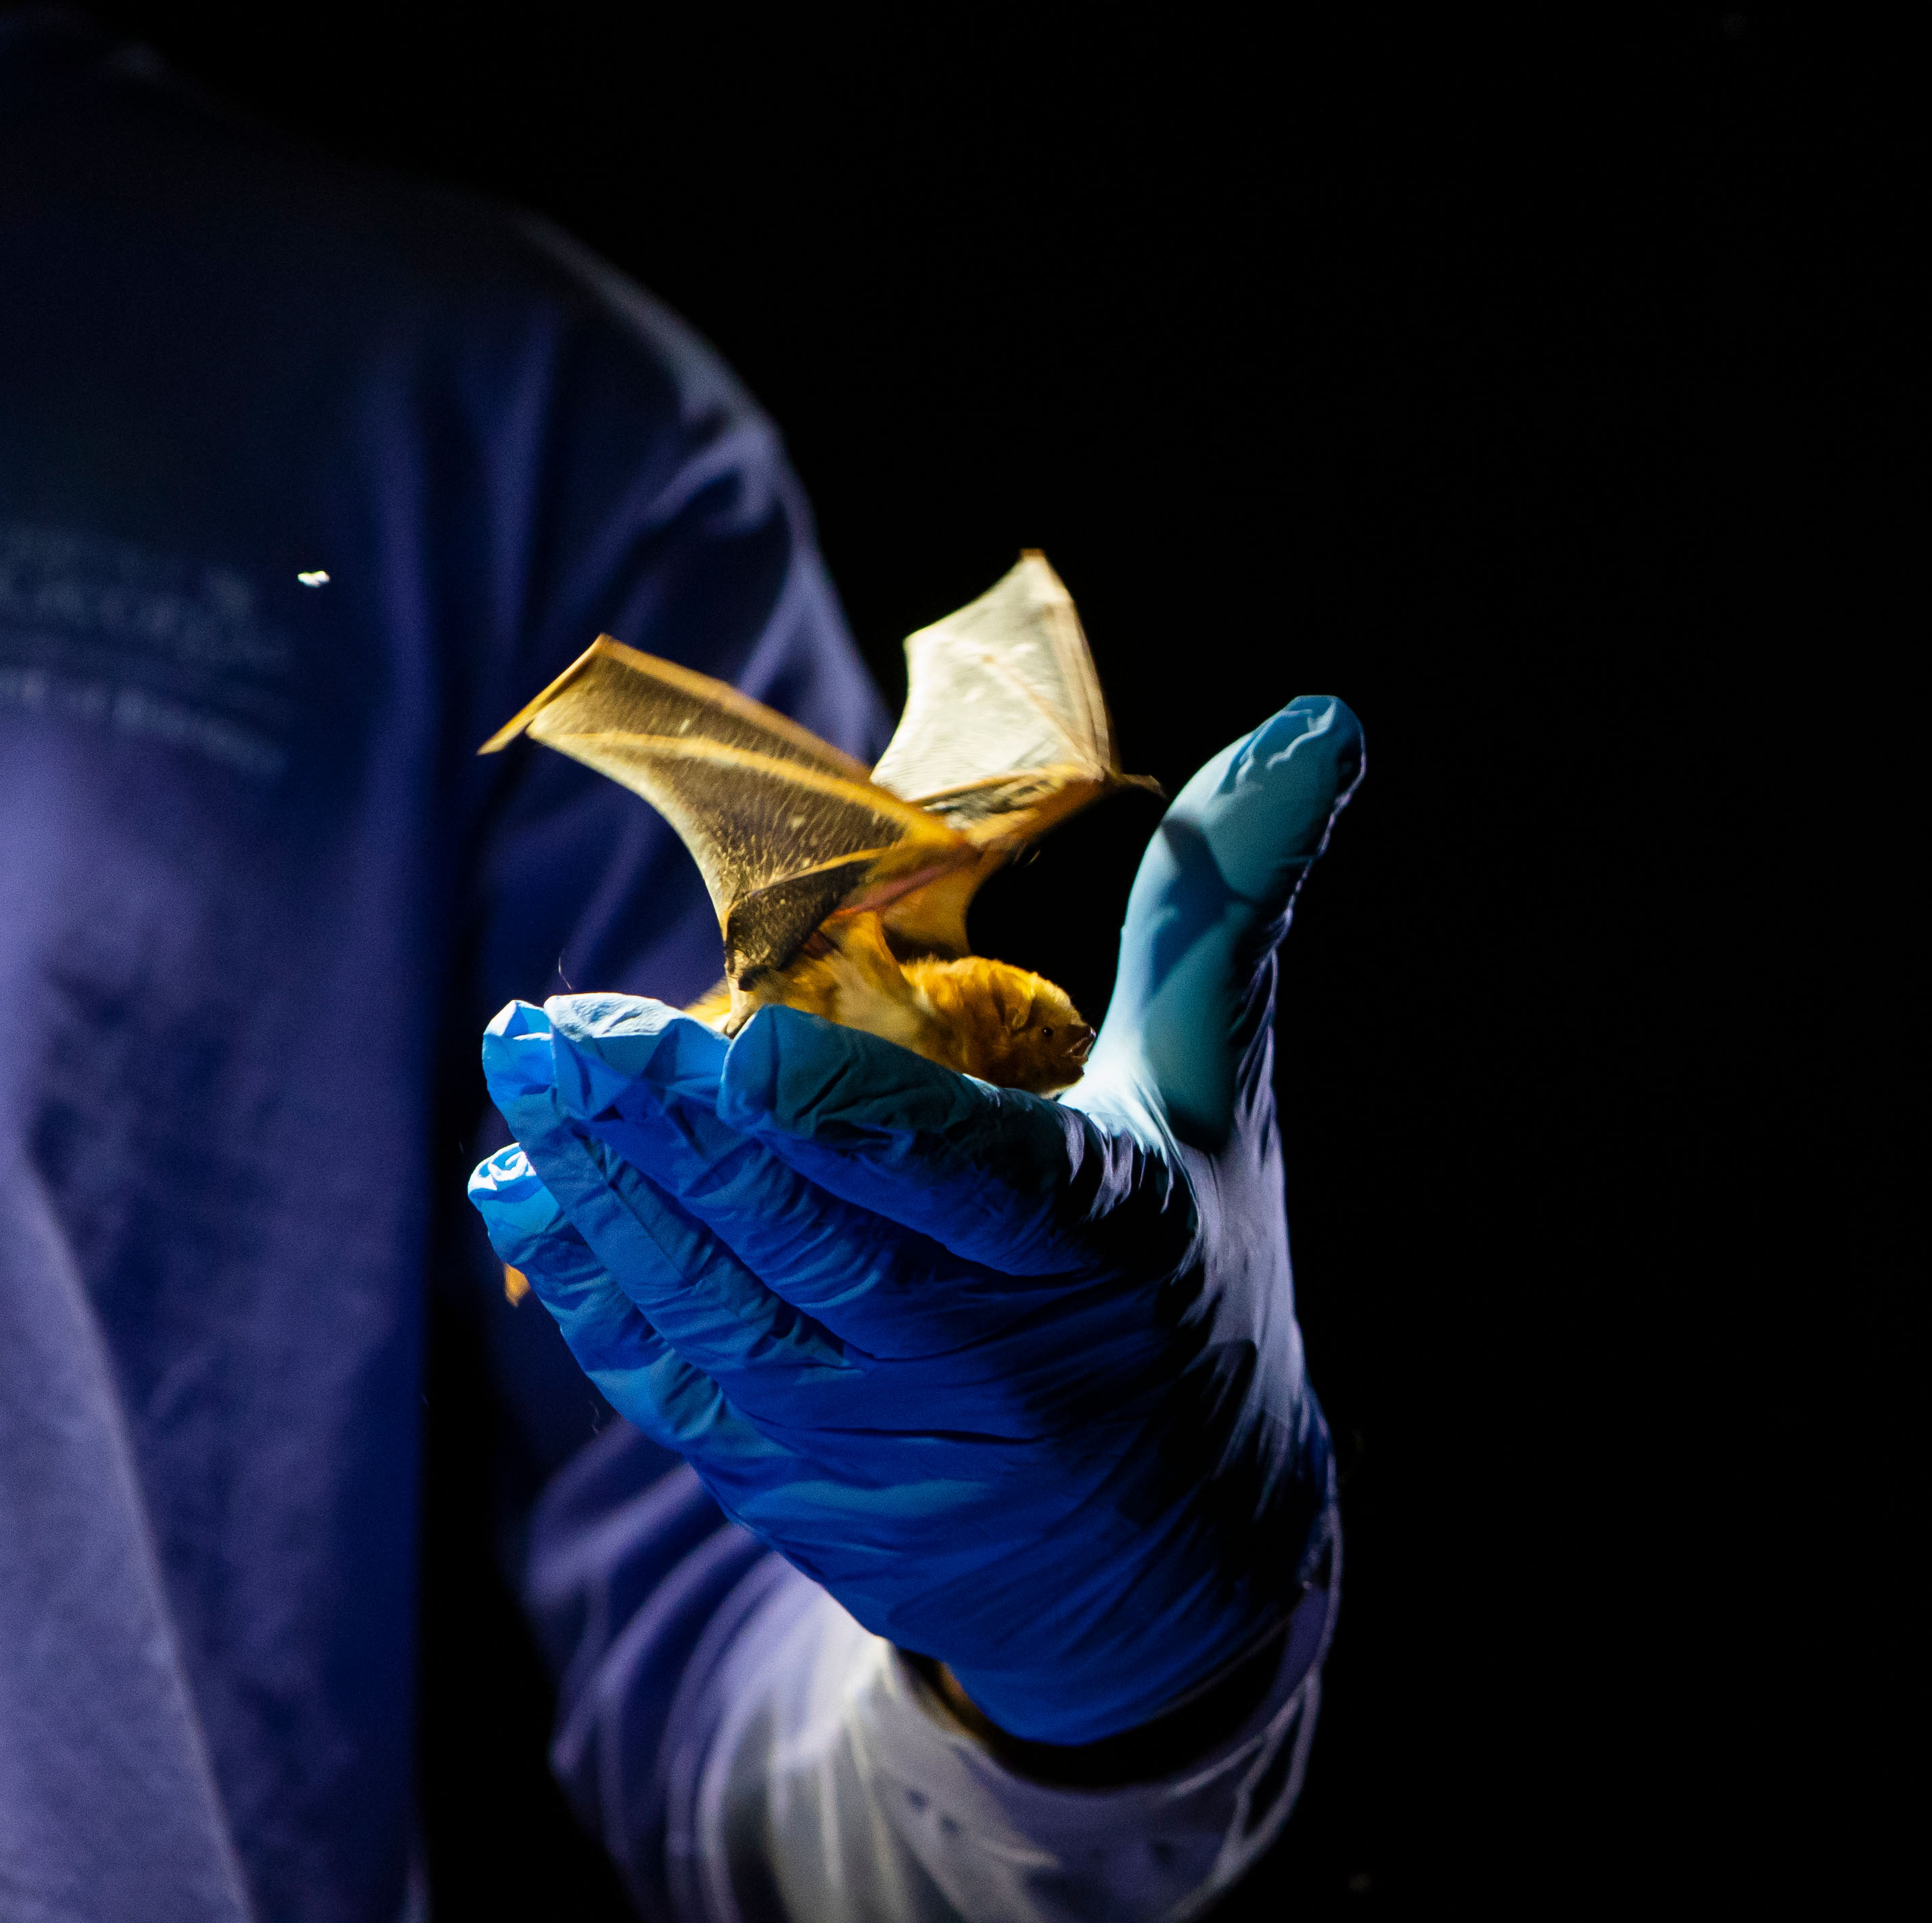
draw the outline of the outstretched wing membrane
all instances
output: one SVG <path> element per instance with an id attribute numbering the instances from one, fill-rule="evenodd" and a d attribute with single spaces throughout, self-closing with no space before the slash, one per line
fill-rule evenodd
<path id="1" fill-rule="evenodd" d="M 1055 823 L 1118 785 L 1154 786 L 1121 771 L 1091 654 L 1070 594 L 1043 555 L 1030 549 L 994 587 L 964 608 L 908 638 L 908 697 L 904 714 L 872 780 L 966 835 L 981 852 L 981 860 L 911 895 L 886 915 L 888 925 L 905 945 L 964 952 L 965 909 L 980 883 L 1004 861 Z"/>
<path id="2" fill-rule="evenodd" d="M 965 953 L 964 912 L 986 876 L 1051 825 L 1115 786 L 1152 784 L 1120 772 L 1092 660 L 1070 597 L 1042 554 L 1029 550 L 1000 583 L 964 608 L 908 638 L 908 706 L 884 759 L 873 772 L 790 720 L 718 681 L 602 637 L 482 749 L 494 753 L 525 733 L 630 788 L 666 816 L 698 861 L 723 930 L 727 977 L 736 996 L 766 970 L 784 968 L 826 917 L 844 909 L 879 909 L 901 953 Z"/>
<path id="3" fill-rule="evenodd" d="M 524 732 L 630 788 L 664 814 L 697 860 L 724 932 L 728 976 L 742 986 L 764 969 L 784 966 L 810 933 L 860 886 L 879 888 L 957 866 L 976 852 L 955 828 L 868 780 L 862 765 L 728 685 L 603 637 L 487 744 L 482 752 L 496 751 Z"/>
<path id="4" fill-rule="evenodd" d="M 1036 805 L 1041 797 L 1074 782 L 1100 787 L 1122 778 L 1114 758 L 1110 726 L 1089 651 L 1070 596 L 1043 555 L 1029 550 L 1000 582 L 968 606 L 908 638 L 908 698 L 904 717 L 872 777 L 877 784 L 962 826 Z"/>

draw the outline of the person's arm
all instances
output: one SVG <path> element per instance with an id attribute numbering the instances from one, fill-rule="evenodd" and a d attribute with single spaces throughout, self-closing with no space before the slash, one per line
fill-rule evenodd
<path id="1" fill-rule="evenodd" d="M 539 1506 L 532 1537 L 529 1597 L 566 1684 L 554 1759 L 580 1819 L 607 1840 L 646 1916 L 696 1919 L 1026 1919 L 1099 1914 L 1125 1922 L 1173 1915 L 1189 1898 L 1231 1883 L 1276 1834 L 1299 1792 L 1319 1703 L 1321 1660 L 1333 1619 L 1338 1573 L 1332 1558 L 1281 1633 L 1198 1698 L 1127 1740 L 1056 1751 L 992 1737 L 972 1714 L 960 1717 L 926 1663 L 866 1632 L 821 1588 L 723 1518 L 689 1468 L 664 1468 L 655 1444 L 626 1425 L 613 1430 L 560 1475 Z"/>
<path id="2" fill-rule="evenodd" d="M 1014 1890 L 1045 1890 L 1152 1835 L 1171 1875 L 1139 1878 L 1154 1915 L 1230 1879 L 1284 1816 L 1334 1593 L 1333 1473 L 1294 1326 L 1270 1088 L 1274 953 L 1294 892 L 1360 771 L 1360 730 L 1336 702 L 1295 702 L 1189 783 L 1155 839 L 1130 906 L 1119 984 L 1088 1080 L 1060 1103 L 988 1089 L 875 1040 L 781 1008 L 761 1012 L 733 1044 L 656 1005 L 590 996 L 505 1010 L 485 1043 L 491 1089 L 523 1142 L 480 1167 L 472 1185 L 500 1253 L 526 1270 L 578 1358 L 613 1404 L 688 1459 L 724 1511 L 843 1607 L 778 1578 L 684 1662 L 677 1715 L 635 1749 L 608 1722 L 598 1778 L 603 1820 L 664 1837 L 662 1864 L 697 1849 L 710 1878 L 758 1884 L 750 1913 L 810 1915 L 840 1891 L 856 1914 L 1010 1915 Z M 1163 1729 L 1180 1750 L 1202 1732 L 1188 1712 L 1264 1664 L 1271 1642 L 1283 1652 L 1254 1715 L 1138 1786 L 1080 1784 L 1081 1759 L 1149 1758 Z M 673 1814 L 655 1831 L 636 1792 L 608 1792 L 650 1777 Z M 649 1604 L 618 1639 L 650 1644 Z M 955 1810 L 968 1777 L 992 1798 Z M 889 1751 L 917 1779 L 904 1784 L 878 1759 Z"/>

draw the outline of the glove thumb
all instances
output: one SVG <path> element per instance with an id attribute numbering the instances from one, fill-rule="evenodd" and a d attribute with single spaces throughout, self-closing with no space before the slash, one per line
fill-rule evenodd
<path id="1" fill-rule="evenodd" d="M 1087 1079 L 1097 1089 L 1124 1080 L 1158 1101 L 1177 1136 L 1203 1149 L 1221 1147 L 1234 1126 L 1246 1065 L 1272 1017 L 1273 957 L 1307 867 L 1324 851 L 1335 817 L 1351 798 L 1364 769 L 1364 733 L 1353 712 L 1334 697 L 1300 697 L 1213 759 L 1186 783 L 1161 822 L 1138 871 L 1126 913 L 1114 992 Z"/>

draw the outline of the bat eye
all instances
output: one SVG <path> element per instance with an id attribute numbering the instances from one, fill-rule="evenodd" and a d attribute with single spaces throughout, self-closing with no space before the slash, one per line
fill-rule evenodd
<path id="1" fill-rule="evenodd" d="M 1053 1035 L 1054 1030 L 1051 1025 L 1042 1027 L 1042 1039 L 1050 1039 Z"/>

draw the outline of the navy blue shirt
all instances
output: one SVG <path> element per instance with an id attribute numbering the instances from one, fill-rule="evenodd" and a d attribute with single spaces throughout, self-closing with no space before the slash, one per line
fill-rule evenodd
<path id="1" fill-rule="evenodd" d="M 530 747 L 479 762 L 475 746 L 603 630 L 730 681 L 856 753 L 877 747 L 882 718 L 814 549 L 806 507 L 774 431 L 715 357 L 658 305 L 554 232 L 462 197 L 350 168 L 262 133 L 71 21 L 0 20 L 0 1915 L 38 1918 L 388 1918 L 404 1907 L 410 1855 L 412 1651 L 424 1294 L 437 1240 L 434 1130 L 482 1103 L 474 1039 L 495 1007 L 572 983 L 687 997 L 717 974 L 718 930 L 690 861 L 656 816 L 619 788 Z"/>

